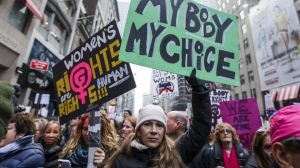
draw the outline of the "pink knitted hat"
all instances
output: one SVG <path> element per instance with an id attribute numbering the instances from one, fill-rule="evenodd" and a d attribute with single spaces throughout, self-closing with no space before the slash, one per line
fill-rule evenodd
<path id="1" fill-rule="evenodd" d="M 293 137 L 300 137 L 300 104 L 296 104 L 298 105 L 291 105 L 283 108 L 278 111 L 271 117 L 270 124 L 270 131 L 271 143 L 273 144 L 277 142 L 279 142 L 286 139 L 286 138 Z"/>

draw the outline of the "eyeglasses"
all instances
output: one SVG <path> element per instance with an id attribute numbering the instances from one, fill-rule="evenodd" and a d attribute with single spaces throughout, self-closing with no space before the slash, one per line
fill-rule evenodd
<path id="1" fill-rule="evenodd" d="M 231 133 L 232 131 L 228 129 L 223 129 L 219 131 L 222 135 L 223 134 L 226 132 L 227 133 Z"/>

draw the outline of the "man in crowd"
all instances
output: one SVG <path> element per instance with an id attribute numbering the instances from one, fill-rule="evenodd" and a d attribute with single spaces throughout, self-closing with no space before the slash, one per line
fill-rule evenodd
<path id="1" fill-rule="evenodd" d="M 167 135 L 173 140 L 175 140 L 182 135 L 186 131 L 187 127 L 187 119 L 185 114 L 186 114 L 185 112 L 177 111 L 172 111 L 168 113 L 167 114 Z"/>
<path id="2" fill-rule="evenodd" d="M 44 151 L 41 145 L 34 142 L 33 136 L 35 132 L 35 125 L 31 117 L 27 114 L 17 113 L 14 117 L 10 122 L 7 128 L 7 132 L 5 137 L 0 143 L 0 163 L 1 167 L 44 167 L 45 161 L 44 155 Z"/>
<path id="3" fill-rule="evenodd" d="M 272 147 L 272 155 L 276 163 L 277 164 L 272 167 L 277 168 L 277 167 L 284 168 L 299 168 L 300 166 L 300 121 L 300 104 L 292 105 L 283 108 L 279 110 L 271 117 L 270 122 L 270 135 Z"/>

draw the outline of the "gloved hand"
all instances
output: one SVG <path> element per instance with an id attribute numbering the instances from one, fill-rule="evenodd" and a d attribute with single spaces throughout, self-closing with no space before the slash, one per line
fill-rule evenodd
<path id="1" fill-rule="evenodd" d="M 191 75 L 189 77 L 185 76 L 185 80 L 187 80 L 189 84 L 190 84 L 193 91 L 198 92 L 208 91 L 208 88 L 205 87 L 205 81 L 201 80 L 196 78 L 196 71 L 195 67 L 192 71 Z"/>

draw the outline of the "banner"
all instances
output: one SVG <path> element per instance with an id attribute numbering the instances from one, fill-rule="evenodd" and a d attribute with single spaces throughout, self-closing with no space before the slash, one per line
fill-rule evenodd
<path id="1" fill-rule="evenodd" d="M 187 76 L 189 76 L 194 68 L 197 70 L 196 74 L 197 78 L 236 86 L 240 85 L 239 63 L 238 61 L 239 55 L 238 44 L 239 46 L 238 33 L 238 19 L 236 16 L 224 13 L 197 3 L 191 0 L 162 0 L 158 1 L 140 0 L 131 0 L 129 11 L 125 28 L 120 54 L 120 60 L 121 60 L 148 67 Z"/>
<path id="2" fill-rule="evenodd" d="M 240 140 L 244 147 L 251 149 L 251 145 L 253 137 L 255 133 L 262 125 L 262 123 L 260 117 L 259 109 L 257 104 L 256 99 L 245 99 L 241 100 L 237 100 L 220 102 L 221 115 L 222 117 L 223 122 L 226 122 L 231 124 L 236 130 L 239 136 Z"/>
<path id="3" fill-rule="evenodd" d="M 274 0 L 270 1 L 264 1 L 252 9 L 249 16 L 252 33 L 256 59 L 261 87 L 261 91 L 269 90 L 290 84 L 295 83 L 300 81 L 300 72 L 298 68 L 300 67 L 300 26 L 298 17 L 293 0 Z"/>
<path id="4" fill-rule="evenodd" d="M 158 97 L 159 98 L 169 98 L 174 97 L 179 95 L 178 90 L 178 83 L 177 76 L 178 75 L 167 72 L 157 70 L 153 70 L 152 76 L 152 80 L 151 84 L 152 88 L 152 93 L 153 95 Z"/>
<path id="5" fill-rule="evenodd" d="M 115 21 L 113 21 L 89 39 L 79 47 L 73 51 L 56 65 L 53 69 L 54 75 L 54 83 L 58 100 L 58 111 L 61 124 L 62 124 L 77 116 L 90 111 L 98 106 L 136 87 L 135 84 L 132 72 L 128 63 L 121 62 L 118 58 L 121 41 L 117 26 Z"/>
<path id="6" fill-rule="evenodd" d="M 230 99 L 230 92 L 229 90 L 215 89 L 213 90 L 211 90 L 210 93 L 211 110 L 212 116 L 212 127 L 215 128 L 217 124 L 222 122 L 221 114 L 220 109 L 220 102 L 227 101 L 231 100 Z"/>

